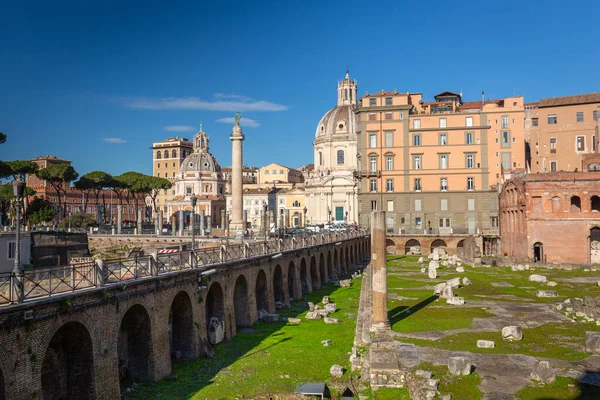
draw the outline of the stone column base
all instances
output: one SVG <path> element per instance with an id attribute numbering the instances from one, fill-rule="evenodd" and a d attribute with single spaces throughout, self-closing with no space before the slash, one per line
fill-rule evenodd
<path id="1" fill-rule="evenodd" d="M 231 234 L 241 233 L 245 233 L 245 229 L 246 230 L 243 225 L 243 222 L 235 222 L 231 221 L 229 227 L 229 232 L 233 233 Z"/>
<path id="2" fill-rule="evenodd" d="M 381 322 L 377 323 L 372 323 L 370 328 L 371 332 L 382 332 L 389 331 L 391 328 L 389 322 Z"/>

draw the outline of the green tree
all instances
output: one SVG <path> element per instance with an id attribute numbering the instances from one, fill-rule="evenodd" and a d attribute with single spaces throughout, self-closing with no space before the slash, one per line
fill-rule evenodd
<path id="1" fill-rule="evenodd" d="M 92 192 L 95 184 L 84 175 L 77 180 L 74 184 L 75 189 L 83 193 L 83 213 L 87 213 L 87 208 L 89 201 L 89 197 Z"/>
<path id="2" fill-rule="evenodd" d="M 90 226 L 96 225 L 96 221 L 93 215 L 82 213 L 73 213 L 72 215 L 65 217 L 61 224 L 61 228 L 69 227 L 69 225 L 73 228 L 79 228 L 86 229 Z"/>
<path id="3" fill-rule="evenodd" d="M 106 204 L 104 192 L 103 190 L 108 187 L 109 187 L 113 178 L 110 174 L 102 171 L 93 171 L 83 175 L 82 178 L 85 178 L 89 185 L 91 185 L 91 189 L 94 194 L 96 202 L 96 205 L 98 205 L 99 196 L 102 192 L 103 216 L 103 221 L 106 222 Z"/>
<path id="4" fill-rule="evenodd" d="M 7 161 L 6 163 L 11 169 L 11 174 L 15 180 L 19 175 L 24 181 L 27 174 L 35 174 L 39 168 L 37 164 L 31 161 L 27 160 L 16 160 L 12 161 Z"/>
<path id="5" fill-rule="evenodd" d="M 6 143 L 5 142 L 7 137 L 5 133 L 0 132 L 0 144 Z"/>
<path id="6" fill-rule="evenodd" d="M 14 208 L 12 204 L 12 200 L 14 199 L 13 188 L 12 182 L 0 185 L 0 210 L 2 214 L 2 219 L 0 222 L 3 226 L 4 225 L 9 213 L 14 213 Z M 37 193 L 31 188 L 26 186 L 25 191 L 26 198 L 27 197 L 33 196 Z"/>
<path id="7" fill-rule="evenodd" d="M 66 195 L 66 191 L 72 181 L 76 180 L 79 175 L 70 164 L 53 164 L 45 168 L 41 169 L 37 171 L 37 175 L 39 178 L 44 180 L 54 188 L 57 193 L 58 204 L 60 211 L 59 216 L 62 220 L 66 214 L 66 210 L 61 200 L 61 194 Z"/>
<path id="8" fill-rule="evenodd" d="M 152 201 L 154 214 L 158 212 L 156 201 L 156 197 L 157 197 L 161 190 L 167 190 L 172 187 L 172 183 L 167 179 L 153 176 L 149 176 L 145 175 L 141 180 L 140 185 L 141 185 L 140 192 L 150 197 Z"/>
<path id="9" fill-rule="evenodd" d="M 37 197 L 32 200 L 27 208 L 27 217 L 29 222 L 33 224 L 39 224 L 45 222 L 49 222 L 53 220 L 56 215 L 53 205 L 50 201 Z"/>
<path id="10" fill-rule="evenodd" d="M 122 183 L 126 186 L 127 190 L 125 193 L 127 203 L 132 196 L 134 201 L 135 207 L 135 213 L 137 216 L 138 208 L 138 201 L 139 195 L 143 193 L 141 190 L 143 188 L 142 181 L 145 175 L 138 172 L 133 171 L 129 171 L 122 174 L 117 177 Z"/>

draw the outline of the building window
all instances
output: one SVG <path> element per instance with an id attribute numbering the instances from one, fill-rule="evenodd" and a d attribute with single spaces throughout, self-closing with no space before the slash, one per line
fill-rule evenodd
<path id="1" fill-rule="evenodd" d="M 498 228 L 498 222 L 499 220 L 497 216 L 494 216 L 490 217 L 490 226 L 493 228 Z"/>
<path id="2" fill-rule="evenodd" d="M 320 152 L 318 153 L 319 165 L 322 166 L 323 164 L 323 159 L 322 152 Z"/>
<path id="3" fill-rule="evenodd" d="M 277 171 L 276 170 L 272 170 L 272 175 L 276 175 L 277 173 Z"/>
<path id="4" fill-rule="evenodd" d="M 473 117 L 466 117 L 465 120 L 465 125 L 468 127 L 472 127 L 473 125 Z"/>
<path id="5" fill-rule="evenodd" d="M 467 190 L 474 190 L 475 188 L 474 182 L 474 178 L 472 177 L 468 177 L 467 180 Z"/>
<path id="6" fill-rule="evenodd" d="M 160 173 L 157 173 L 157 177 L 160 177 Z"/>
<path id="7" fill-rule="evenodd" d="M 159 162 L 157 165 L 157 168 L 160 168 L 161 164 Z"/>
<path id="8" fill-rule="evenodd" d="M 447 154 L 443 154 L 439 156 L 439 168 L 442 169 L 448 169 L 448 156 Z"/>
<path id="9" fill-rule="evenodd" d="M 421 144 L 421 135 L 413 135 L 413 146 L 420 146 Z"/>
<path id="10" fill-rule="evenodd" d="M 344 151 L 342 150 L 338 150 L 337 153 L 337 164 L 339 165 L 343 165 L 344 163 Z"/>
<path id="11" fill-rule="evenodd" d="M 403 120 L 404 119 L 404 115 L 403 112 L 400 112 L 400 120 Z"/>
<path id="12" fill-rule="evenodd" d="M 466 168 L 474 168 L 474 154 L 467 154 L 466 157 Z"/>
<path id="13" fill-rule="evenodd" d="M 557 161 L 551 161 L 550 164 L 550 168 L 551 172 L 557 172 L 558 170 L 557 165 Z"/>
<path id="14" fill-rule="evenodd" d="M 373 121 L 376 120 L 376 113 L 369 113 L 368 118 L 369 121 Z"/>
<path id="15" fill-rule="evenodd" d="M 440 190 L 443 191 L 447 191 L 448 189 L 448 179 L 444 177 L 442 178 L 440 178 Z"/>
<path id="16" fill-rule="evenodd" d="M 393 114 L 390 112 L 386 112 L 385 114 L 385 118 L 386 120 L 390 120 L 393 119 Z"/>
<path id="17" fill-rule="evenodd" d="M 392 105 L 392 98 L 390 97 L 386 97 L 385 100 L 385 105 Z"/>
<path id="18" fill-rule="evenodd" d="M 422 189 L 421 182 L 421 178 L 415 178 L 414 181 L 414 190 L 417 191 L 421 191 Z"/>
<path id="19" fill-rule="evenodd" d="M 393 157 L 389 156 L 386 159 L 386 170 L 390 171 L 393 170 Z"/>
<path id="20" fill-rule="evenodd" d="M 415 211 L 421 211 L 421 199 L 415 199 L 414 204 Z"/>
<path id="21" fill-rule="evenodd" d="M 584 151 L 585 149 L 585 137 L 583 136 L 577 136 L 576 141 L 577 147 L 577 151 Z"/>
<path id="22" fill-rule="evenodd" d="M 169 158 L 169 154 L 168 150 L 165 150 L 164 153 L 164 158 L 167 159 Z"/>
<path id="23" fill-rule="evenodd" d="M 468 205 L 467 209 L 470 211 L 474 211 L 475 209 L 475 199 L 467 199 L 468 201 Z"/>
<path id="24" fill-rule="evenodd" d="M 373 211 L 377 211 L 377 201 L 375 200 L 371 200 L 371 210 Z"/>
<path id="25" fill-rule="evenodd" d="M 502 131 L 502 141 L 501 146 L 504 147 L 510 147 L 510 132 L 506 131 Z"/>
<path id="26" fill-rule="evenodd" d="M 593 113 L 593 119 L 595 122 L 598 118 L 598 110 L 594 110 Z"/>
<path id="27" fill-rule="evenodd" d="M 420 129 L 421 127 L 420 119 L 414 119 L 413 122 L 413 129 Z"/>
<path id="28" fill-rule="evenodd" d="M 473 144 L 473 133 L 470 132 L 465 134 L 465 144 Z"/>
<path id="29" fill-rule="evenodd" d="M 284 173 L 284 170 L 280 170 L 279 173 L 281 175 L 285 174 Z"/>
<path id="30" fill-rule="evenodd" d="M 502 116 L 501 119 L 501 127 L 504 128 L 508 128 L 509 126 L 509 117 L 507 116 Z"/>
<path id="31" fill-rule="evenodd" d="M 551 138 L 550 141 L 550 153 L 556 153 L 556 138 Z"/>
<path id="32" fill-rule="evenodd" d="M 385 147 L 393 147 L 393 131 L 386 131 L 385 134 Z"/>
<path id="33" fill-rule="evenodd" d="M 370 158 L 370 172 L 376 172 L 377 170 L 377 163 L 376 158 Z"/>
<path id="34" fill-rule="evenodd" d="M 576 121 L 579 122 L 584 122 L 584 113 L 582 112 L 577 112 L 576 115 Z"/>
<path id="35" fill-rule="evenodd" d="M 552 114 L 548 115 L 548 124 L 557 124 L 557 118 L 556 114 Z"/>
<path id="36" fill-rule="evenodd" d="M 16 244 L 13 240 L 12 242 L 8 242 L 8 250 L 7 255 L 8 253 L 8 259 L 11 260 L 11 259 L 14 260 L 15 258 L 16 248 Z"/>
<path id="37" fill-rule="evenodd" d="M 270 171 L 268 170 L 266 170 L 264 171 L 265 175 L 270 174 Z"/>
<path id="38" fill-rule="evenodd" d="M 393 212 L 394 210 L 394 201 L 392 200 L 388 200 L 387 203 L 387 211 Z"/>
<path id="39" fill-rule="evenodd" d="M 440 118 L 439 121 L 439 127 L 442 128 L 446 128 L 447 125 L 446 118 Z"/>
<path id="40" fill-rule="evenodd" d="M 376 98 L 370 98 L 369 101 L 369 106 L 376 106 Z"/>
<path id="41" fill-rule="evenodd" d="M 418 170 L 422 169 L 421 168 L 421 156 L 413 156 L 413 169 Z"/>
<path id="42" fill-rule="evenodd" d="M 532 124 L 530 124 L 534 127 L 539 125 L 539 121 L 538 118 L 532 118 L 532 121 L 531 119 Z"/>
<path id="43" fill-rule="evenodd" d="M 173 167 L 175 167 L 175 163 L 173 163 Z"/>
<path id="44" fill-rule="evenodd" d="M 370 182 L 370 192 L 376 192 L 377 190 L 377 181 L 375 179 L 371 179 Z"/>
<path id="45" fill-rule="evenodd" d="M 439 144 L 442 145 L 447 145 L 447 134 L 443 133 L 441 134 L 439 134 Z"/>
<path id="46" fill-rule="evenodd" d="M 441 202 L 440 207 L 441 211 L 447 211 L 448 209 L 448 200 L 446 199 L 441 199 Z"/>
<path id="47" fill-rule="evenodd" d="M 376 148 L 377 146 L 376 134 L 370 134 L 369 137 L 369 142 L 370 148 Z"/>
<path id="48" fill-rule="evenodd" d="M 187 195 L 191 195 L 192 193 L 192 187 L 186 187 L 186 193 Z"/>
<path id="49" fill-rule="evenodd" d="M 421 217 L 416 217 L 415 220 L 415 225 L 419 227 L 421 227 L 422 223 L 422 221 Z"/>
<path id="50" fill-rule="evenodd" d="M 177 153 L 176 150 L 172 150 L 172 158 L 176 158 L 177 157 Z"/>
<path id="51" fill-rule="evenodd" d="M 161 153 L 162 152 L 158 151 L 157 152 L 156 158 L 159 159 L 161 159 L 162 158 Z"/>
<path id="52" fill-rule="evenodd" d="M 386 182 L 386 191 L 388 192 L 392 192 L 394 191 L 393 186 L 393 180 L 391 179 L 387 179 Z"/>

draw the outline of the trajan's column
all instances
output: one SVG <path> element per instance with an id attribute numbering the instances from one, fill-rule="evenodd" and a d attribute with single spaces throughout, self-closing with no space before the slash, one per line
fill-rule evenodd
<path id="1" fill-rule="evenodd" d="M 229 230 L 234 233 L 241 233 L 245 232 L 246 227 L 243 226 L 243 192 L 242 169 L 243 162 L 242 143 L 245 138 L 240 125 L 240 121 L 241 117 L 239 113 L 236 113 L 234 126 L 230 138 L 232 142 L 232 183 L 231 187 L 232 199 L 232 210 L 231 221 L 229 226 Z"/>

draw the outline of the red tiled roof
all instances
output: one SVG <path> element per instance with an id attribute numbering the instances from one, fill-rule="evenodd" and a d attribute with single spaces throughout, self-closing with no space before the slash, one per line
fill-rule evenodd
<path id="1" fill-rule="evenodd" d="M 363 97 L 375 97 L 394 96 L 401 95 L 405 96 L 408 94 L 406 93 L 394 92 L 390 92 L 380 91 L 382 92 L 378 92 L 370 94 L 367 94 Z"/>
<path id="2" fill-rule="evenodd" d="M 540 108 L 544 107 L 561 106 L 581 104 L 594 103 L 600 103 L 600 92 L 595 92 L 593 93 L 583 94 L 551 98 L 545 98 L 540 100 L 539 105 Z"/>

